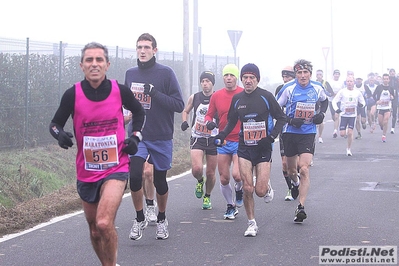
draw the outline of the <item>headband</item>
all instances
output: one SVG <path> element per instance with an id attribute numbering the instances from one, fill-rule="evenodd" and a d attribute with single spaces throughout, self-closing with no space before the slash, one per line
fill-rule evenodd
<path id="1" fill-rule="evenodd" d="M 294 66 L 294 71 L 297 72 L 297 71 L 305 69 L 312 73 L 312 66 L 305 63 L 306 64 L 301 64 L 299 63 Z"/>

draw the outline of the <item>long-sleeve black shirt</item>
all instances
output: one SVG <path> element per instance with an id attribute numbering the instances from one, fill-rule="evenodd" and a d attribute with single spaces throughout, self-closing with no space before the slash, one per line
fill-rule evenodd
<path id="1" fill-rule="evenodd" d="M 121 95 L 122 100 L 122 104 L 124 108 L 132 112 L 133 126 L 133 131 L 141 131 L 145 120 L 145 112 L 142 106 L 139 101 L 135 98 L 133 94 L 129 88 L 123 85 L 118 83 Z M 66 90 L 62 97 L 59 107 L 51 121 L 52 122 L 64 127 L 70 115 L 73 119 L 74 112 L 75 98 L 75 84 L 72 87 Z M 111 84 L 110 80 L 106 79 L 102 82 L 98 88 L 94 89 L 86 79 L 81 82 L 82 89 L 85 95 L 88 99 L 95 102 L 99 102 L 104 100 L 110 95 L 111 91 Z M 105 112 L 108 110 L 92 110 L 95 112 Z M 123 110 L 121 107 L 121 113 Z"/>
<path id="2" fill-rule="evenodd" d="M 234 95 L 232 100 L 228 114 L 228 122 L 223 132 L 228 134 L 234 127 L 239 119 L 241 122 L 240 145 L 244 144 L 243 139 L 243 123 L 250 121 L 258 122 L 265 121 L 266 123 L 266 132 L 274 138 L 276 138 L 281 131 L 286 121 L 286 117 L 280 106 L 277 102 L 273 94 L 266 90 L 257 87 L 253 92 L 247 93 L 244 91 L 238 94 Z M 274 119 L 276 120 L 275 125 L 274 124 Z"/>

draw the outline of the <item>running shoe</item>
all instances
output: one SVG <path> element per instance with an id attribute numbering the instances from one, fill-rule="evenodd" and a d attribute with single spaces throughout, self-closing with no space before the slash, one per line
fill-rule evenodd
<path id="1" fill-rule="evenodd" d="M 319 143 L 323 143 L 323 139 L 320 137 L 319 136 L 318 141 Z"/>
<path id="2" fill-rule="evenodd" d="M 237 207 L 239 207 L 239 208 L 243 206 L 243 193 L 242 189 L 234 192 L 236 192 L 236 197 L 235 202 Z"/>
<path id="3" fill-rule="evenodd" d="M 354 138 L 358 140 L 362 139 L 361 133 L 357 133 L 359 134 Z"/>
<path id="4" fill-rule="evenodd" d="M 382 135 L 382 142 L 384 142 L 385 144 L 386 140 L 386 136 L 384 135 Z"/>
<path id="5" fill-rule="evenodd" d="M 291 194 L 291 189 L 288 189 L 287 194 L 285 197 L 285 201 L 293 201 L 294 199 Z"/>
<path id="6" fill-rule="evenodd" d="M 129 237 L 132 240 L 138 240 L 142 238 L 143 230 L 147 227 L 148 223 L 146 220 L 139 222 L 138 223 L 137 219 L 134 219 L 133 225 L 130 232 Z"/>
<path id="7" fill-rule="evenodd" d="M 347 147 L 346 152 L 347 156 L 352 156 L 351 150 L 348 148 Z"/>
<path id="8" fill-rule="evenodd" d="M 270 179 L 268 183 L 269 189 L 265 195 L 264 198 L 265 203 L 269 203 L 273 200 L 274 194 L 274 189 L 273 191 L 270 181 Z"/>
<path id="9" fill-rule="evenodd" d="M 156 239 L 167 239 L 169 237 L 168 226 L 168 222 L 166 218 L 165 220 L 159 221 L 157 223 L 156 235 Z"/>
<path id="10" fill-rule="evenodd" d="M 157 221 L 156 208 L 156 203 L 154 200 L 154 205 L 146 205 L 145 212 L 145 218 L 147 222 L 155 222 Z"/>
<path id="11" fill-rule="evenodd" d="M 294 222 L 297 223 L 302 223 L 304 219 L 308 218 L 307 217 L 307 214 L 305 213 L 304 208 L 302 205 L 298 205 L 297 210 L 296 208 Z"/>
<path id="12" fill-rule="evenodd" d="M 200 182 L 197 182 L 195 190 L 195 194 L 197 198 L 202 198 L 203 194 L 203 189 L 204 181 Z"/>
<path id="13" fill-rule="evenodd" d="M 333 133 L 333 138 L 337 138 L 338 134 L 337 136 L 337 131 L 335 129 Z"/>
<path id="14" fill-rule="evenodd" d="M 291 194 L 294 200 L 297 199 L 297 198 L 299 194 L 299 187 L 300 183 L 299 182 L 299 178 L 298 180 L 298 185 L 294 185 L 296 184 L 292 181 L 290 182 L 292 183 Z"/>
<path id="15" fill-rule="evenodd" d="M 258 230 L 258 226 L 256 225 L 256 221 L 252 221 L 248 222 L 248 227 L 244 233 L 244 236 L 250 236 L 255 237 L 257 234 Z"/>
<path id="16" fill-rule="evenodd" d="M 364 131 L 367 127 L 367 124 L 366 123 L 362 123 L 362 127 Z"/>
<path id="17" fill-rule="evenodd" d="M 394 128 L 392 128 L 390 133 L 392 134 L 396 133 L 394 131 Z"/>
<path id="18" fill-rule="evenodd" d="M 224 219 L 232 220 L 236 218 L 235 217 L 238 213 L 238 211 L 236 207 L 230 204 L 227 204 L 227 209 L 224 215 Z"/>
<path id="19" fill-rule="evenodd" d="M 207 210 L 213 209 L 212 208 L 210 197 L 204 196 L 203 201 L 202 209 Z"/>

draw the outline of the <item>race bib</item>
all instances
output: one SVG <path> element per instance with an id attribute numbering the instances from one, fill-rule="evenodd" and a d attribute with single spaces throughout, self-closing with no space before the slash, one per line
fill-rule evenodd
<path id="1" fill-rule="evenodd" d="M 119 164 L 118 151 L 117 139 L 116 135 L 111 135 L 107 136 L 96 137 L 88 136 L 84 136 L 83 141 L 83 150 L 85 166 L 85 170 L 100 171 L 104 171 Z"/>
<path id="2" fill-rule="evenodd" d="M 244 143 L 249 146 L 256 145 L 259 140 L 267 136 L 266 133 L 266 125 L 265 121 L 256 122 L 252 121 L 250 122 L 244 122 L 243 125 Z"/>
<path id="3" fill-rule="evenodd" d="M 208 130 L 206 126 L 206 122 L 204 118 L 199 118 L 198 116 L 195 123 L 194 132 L 195 134 L 201 136 L 206 137 L 210 137 L 211 135 L 212 130 Z"/>
<path id="4" fill-rule="evenodd" d="M 355 115 L 356 113 L 356 107 L 352 102 L 348 103 L 350 102 L 344 104 L 345 108 L 344 110 L 345 114 L 346 115 Z"/>
<path id="5" fill-rule="evenodd" d="M 130 88 L 133 93 L 135 97 L 142 105 L 144 109 L 150 109 L 151 107 L 151 96 L 144 94 L 144 83 L 133 83 L 132 81 L 131 87 L 132 88 Z"/>
<path id="6" fill-rule="evenodd" d="M 381 100 L 379 105 L 382 107 L 388 107 L 390 105 L 390 101 L 388 100 Z"/>
<path id="7" fill-rule="evenodd" d="M 297 118 L 304 119 L 304 121 L 307 125 L 308 124 L 312 123 L 312 119 L 314 115 L 315 111 L 315 103 L 309 103 L 297 102 L 296 105 L 294 117 Z"/>

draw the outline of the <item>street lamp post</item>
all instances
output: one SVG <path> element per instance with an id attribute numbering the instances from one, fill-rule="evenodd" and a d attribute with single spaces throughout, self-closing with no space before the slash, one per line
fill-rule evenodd
<path id="1" fill-rule="evenodd" d="M 331 48 L 327 47 L 322 47 L 322 49 L 325 61 L 325 75 L 324 79 L 327 80 L 328 78 L 327 63 L 327 61 L 329 50 Z"/>

